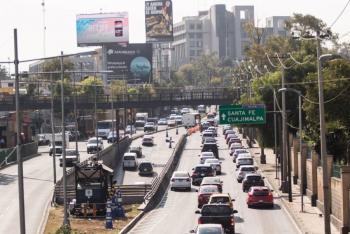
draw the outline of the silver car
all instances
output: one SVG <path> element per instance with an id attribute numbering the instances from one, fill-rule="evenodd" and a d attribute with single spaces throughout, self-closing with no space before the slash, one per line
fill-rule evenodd
<path id="1" fill-rule="evenodd" d="M 256 173 L 257 171 L 256 172 L 256 167 L 252 165 L 244 165 L 243 167 L 243 165 L 237 170 L 236 174 L 237 180 L 240 184 L 242 182 L 244 178 L 247 173 Z"/>
<path id="2" fill-rule="evenodd" d="M 217 160 L 219 159 L 213 158 L 209 158 L 211 159 L 206 159 L 204 163 L 204 164 L 208 164 L 212 166 L 212 167 L 216 172 L 217 175 L 220 175 L 221 173 L 221 161 Z"/>

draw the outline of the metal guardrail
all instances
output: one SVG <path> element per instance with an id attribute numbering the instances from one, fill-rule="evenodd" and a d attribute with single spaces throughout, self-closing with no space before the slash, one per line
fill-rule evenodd
<path id="1" fill-rule="evenodd" d="M 17 162 L 17 150 L 15 146 L 14 148 L 10 148 L 1 150 L 0 153 L 0 169 L 9 165 L 13 164 Z M 37 142 L 33 142 L 25 144 L 24 144 L 20 146 L 21 154 L 21 155 L 24 160 L 34 155 L 38 154 L 38 147 Z"/>

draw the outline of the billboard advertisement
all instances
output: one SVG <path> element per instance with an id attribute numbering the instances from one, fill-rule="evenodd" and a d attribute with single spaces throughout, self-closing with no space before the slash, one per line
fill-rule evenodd
<path id="1" fill-rule="evenodd" d="M 114 45 L 106 45 L 107 71 L 114 71 L 106 76 L 109 81 L 116 80 L 126 80 L 129 84 L 150 83 L 152 80 L 152 44 L 139 43 L 141 44 L 129 44 L 124 46 L 116 44 Z"/>
<path id="2" fill-rule="evenodd" d="M 77 42 L 78 46 L 93 46 L 111 43 L 127 43 L 129 40 L 129 31 L 128 12 L 120 12 L 118 13 L 112 13 L 90 14 L 83 14 L 77 15 L 76 22 L 77 38 Z"/>
<path id="3" fill-rule="evenodd" d="M 172 2 L 169 0 L 158 0 L 154 1 L 145 1 L 145 14 L 146 36 L 146 42 L 164 42 L 173 40 L 173 21 Z"/>

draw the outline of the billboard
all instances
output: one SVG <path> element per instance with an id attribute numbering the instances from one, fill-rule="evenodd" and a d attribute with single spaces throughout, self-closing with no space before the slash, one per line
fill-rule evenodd
<path id="1" fill-rule="evenodd" d="M 103 44 L 114 43 L 127 43 L 129 40 L 129 31 L 128 12 L 119 12 L 117 13 L 112 13 L 90 14 L 83 14 L 77 15 L 76 22 L 77 38 L 77 42 L 78 46 L 94 46 Z"/>
<path id="2" fill-rule="evenodd" d="M 172 2 L 169 0 L 159 0 L 155 1 L 145 1 L 145 14 L 146 36 L 146 42 L 164 42 L 173 40 L 173 21 Z"/>
<path id="3" fill-rule="evenodd" d="M 114 45 L 107 45 L 106 47 L 107 71 L 113 71 L 113 73 L 107 75 L 107 79 L 110 81 L 115 80 L 126 80 L 129 84 L 150 83 L 152 80 L 152 44 L 147 44 L 142 43 L 138 44 L 129 44 L 124 46 L 116 44 Z"/>

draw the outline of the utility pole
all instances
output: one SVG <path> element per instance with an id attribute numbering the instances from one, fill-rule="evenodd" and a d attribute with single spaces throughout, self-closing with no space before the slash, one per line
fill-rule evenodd
<path id="1" fill-rule="evenodd" d="M 321 157 L 323 173 L 323 185 L 324 207 L 324 229 L 325 227 L 324 234 L 331 234 L 330 223 L 330 196 L 329 185 L 328 164 L 327 160 L 326 141 L 326 136 L 325 138 L 326 131 L 325 127 L 324 104 L 324 99 L 323 92 L 324 88 L 323 86 L 322 65 L 322 61 L 320 39 L 320 33 L 321 32 L 317 31 L 316 39 L 317 43 L 317 64 L 318 78 L 319 100 L 319 109 L 320 127 L 320 131 Z"/>
<path id="2" fill-rule="evenodd" d="M 61 67 L 61 110 L 62 118 L 61 116 L 62 134 L 62 158 L 63 178 L 63 182 L 64 202 L 64 213 L 63 226 L 69 226 L 69 223 L 67 211 L 67 188 L 66 167 L 66 141 L 65 126 L 64 105 L 64 83 L 63 85 L 64 77 L 64 71 L 63 56 L 63 52 L 61 51 L 60 63 Z"/>
<path id="3" fill-rule="evenodd" d="M 281 189 L 284 193 L 288 192 L 287 179 L 287 173 L 288 167 L 287 160 L 288 162 L 287 143 L 287 124 L 286 105 L 286 101 L 285 92 L 282 92 L 282 152 L 282 158 L 283 162 L 282 173 L 282 180 Z M 282 68 L 282 89 L 286 88 L 285 87 L 285 72 L 283 66 Z"/>
<path id="4" fill-rule="evenodd" d="M 20 227 L 20 232 L 21 234 L 25 234 L 26 233 L 25 222 L 25 211 L 24 196 L 23 173 L 23 163 L 21 154 L 21 150 L 20 133 L 21 135 L 20 115 L 19 110 L 20 112 L 19 99 L 19 69 L 18 64 L 19 66 L 18 52 L 17 29 L 14 29 L 14 53 L 15 59 L 14 57 L 15 73 L 15 93 L 16 115 L 16 149 L 18 169 L 18 187 L 19 205 Z"/>
<path id="5" fill-rule="evenodd" d="M 51 120 L 51 132 L 52 138 L 51 136 L 52 143 L 51 141 L 53 152 L 52 150 L 53 164 L 53 176 L 54 186 L 56 183 L 56 162 L 55 137 L 54 120 L 54 87 L 52 74 L 50 74 L 51 92 L 51 116 L 50 114 Z"/>
<path id="6" fill-rule="evenodd" d="M 278 179 L 278 163 L 277 154 L 278 156 L 277 149 L 277 124 L 276 101 L 276 92 L 274 88 L 272 88 L 273 92 L 273 103 L 274 119 L 274 144 L 275 162 L 276 172 L 275 179 Z"/>

